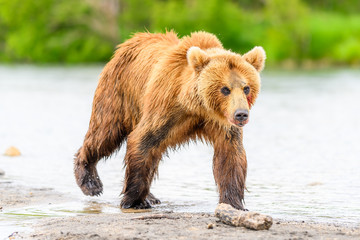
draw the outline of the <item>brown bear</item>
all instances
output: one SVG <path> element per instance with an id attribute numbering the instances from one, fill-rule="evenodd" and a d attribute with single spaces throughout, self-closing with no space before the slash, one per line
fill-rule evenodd
<path id="1" fill-rule="evenodd" d="M 214 35 L 204 32 L 197 32 L 179 39 L 173 31 L 163 34 L 137 33 L 130 39 L 119 45 L 113 57 L 103 70 L 95 93 L 89 127 L 83 145 L 75 155 L 74 170 L 77 183 L 85 195 L 98 195 L 102 193 L 102 183 L 98 175 L 96 167 L 98 161 L 109 156 L 127 140 L 127 149 L 125 157 L 126 170 L 121 203 L 121 208 L 150 208 L 152 204 L 161 203 L 149 192 L 152 181 L 157 174 L 158 166 L 163 154 L 170 148 L 174 148 L 191 140 L 203 140 L 214 146 L 213 171 L 219 194 L 219 202 L 229 204 L 238 209 L 244 209 L 243 204 L 247 163 L 242 141 L 243 135 L 242 127 L 249 121 L 249 110 L 256 100 L 260 86 L 259 72 L 264 68 L 265 53 L 262 47 L 256 47 L 242 56 L 224 49 L 221 43 Z"/>

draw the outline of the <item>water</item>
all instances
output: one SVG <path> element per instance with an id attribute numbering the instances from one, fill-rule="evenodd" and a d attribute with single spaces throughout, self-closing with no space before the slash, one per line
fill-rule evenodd
<path id="1" fill-rule="evenodd" d="M 251 113 L 250 122 L 244 129 L 244 143 L 248 158 L 248 171 L 246 205 L 248 209 L 268 214 L 276 218 L 290 220 L 347 224 L 360 224 L 360 218 L 360 86 L 359 71 L 269 73 L 263 74 L 263 86 L 262 91 Z M 99 163 L 98 170 L 104 185 L 104 194 L 100 197 L 94 198 L 83 196 L 76 184 L 73 175 L 73 155 L 81 145 L 88 126 L 91 110 L 92 99 L 102 66 L 65 67 L 0 66 L 0 152 L 12 145 L 18 147 L 22 153 L 21 157 L 11 158 L 0 155 L 0 168 L 6 171 L 6 175 L 0 181 L 13 181 L 18 184 L 34 187 L 50 187 L 69 196 L 70 202 L 51 205 L 29 206 L 2 212 L 0 218 L 0 230 L 9 232 L 20 227 L 26 228 L 37 219 L 50 216 L 69 216 L 97 212 L 119 212 L 119 194 L 122 190 L 124 147 L 110 159 Z M 169 209 L 174 211 L 197 212 L 214 212 L 218 198 L 212 172 L 212 147 L 199 143 L 190 145 L 168 155 L 160 165 L 160 178 L 153 184 L 152 192 L 164 202 L 157 209 Z"/>

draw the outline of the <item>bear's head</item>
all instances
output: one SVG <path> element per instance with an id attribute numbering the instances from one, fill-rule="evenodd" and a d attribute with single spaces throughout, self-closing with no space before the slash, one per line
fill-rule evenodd
<path id="1" fill-rule="evenodd" d="M 256 99 L 260 89 L 260 73 L 263 69 L 266 56 L 262 47 L 256 47 L 242 56 L 227 50 L 216 48 L 203 50 L 198 47 L 190 47 L 187 52 L 187 59 L 189 66 L 193 69 L 197 84 L 197 93 L 206 111 L 210 111 L 216 118 L 227 123 L 241 127 L 248 123 L 249 119 L 249 112 Z"/>

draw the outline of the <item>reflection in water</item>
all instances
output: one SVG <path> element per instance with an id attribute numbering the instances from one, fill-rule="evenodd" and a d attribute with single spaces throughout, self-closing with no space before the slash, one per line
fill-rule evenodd
<path id="1" fill-rule="evenodd" d="M 248 174 L 246 200 L 246 208 L 284 219 L 346 223 L 358 223 L 360 218 L 360 163 L 359 159 L 360 151 L 358 145 L 360 141 L 360 89 L 359 72 L 344 72 L 327 73 L 269 73 L 263 75 L 263 88 L 258 100 L 251 112 L 250 122 L 244 129 L 244 143 L 248 159 Z M 84 196 L 76 185 L 73 175 L 73 155 L 81 145 L 88 126 L 91 110 L 91 104 L 101 67 L 36 67 L 0 67 L 0 107 L 2 114 L 0 121 L 0 146 L 6 147 L 13 145 L 21 149 L 22 156 L 15 158 L 0 157 L 0 166 L 6 173 L 6 178 L 21 184 L 37 187 L 49 187 L 73 197 L 78 201 L 52 206 L 30 206 L 35 210 L 31 214 L 42 216 L 57 216 L 106 212 L 120 212 L 119 205 L 124 173 L 122 160 L 125 154 L 125 146 L 114 156 L 105 162 L 101 161 L 98 165 L 98 170 L 104 184 L 104 195 L 93 198 Z M 163 210 L 194 212 L 213 212 L 218 200 L 212 173 L 212 148 L 206 145 L 193 143 L 177 152 L 170 152 L 169 156 L 164 158 L 159 170 L 159 179 L 153 184 L 152 191 L 163 203 L 154 209 Z M 16 214 L 28 214 L 30 208 L 16 209 L 14 213 L 2 214 L 1 221 L 10 220 Z"/>
<path id="2" fill-rule="evenodd" d="M 153 211 L 150 209 L 132 209 L 134 208 L 127 209 L 121 208 L 121 211 L 124 213 L 138 213 L 149 212 Z"/>
<path id="3" fill-rule="evenodd" d="M 86 213 L 95 214 L 102 213 L 103 205 L 103 204 L 93 201 L 90 201 L 88 205 L 84 206 L 84 208 L 82 212 L 82 213 Z"/>

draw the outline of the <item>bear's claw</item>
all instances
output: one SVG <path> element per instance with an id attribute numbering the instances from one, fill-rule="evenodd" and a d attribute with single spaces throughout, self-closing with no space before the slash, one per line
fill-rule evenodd
<path id="1" fill-rule="evenodd" d="M 100 180 L 99 181 L 95 181 L 91 178 L 89 178 L 87 182 L 83 183 L 80 187 L 85 195 L 96 196 L 98 196 L 102 194 L 103 189 L 102 184 Z"/>
<path id="2" fill-rule="evenodd" d="M 96 168 L 89 168 L 82 166 L 77 166 L 75 169 L 75 175 L 77 183 L 85 195 L 93 196 L 97 196 L 101 195 L 103 190 L 103 186 L 101 181 L 97 173 Z"/>
<path id="3" fill-rule="evenodd" d="M 147 209 L 151 208 L 150 202 L 146 199 L 143 201 L 135 201 L 131 203 L 132 202 L 122 203 L 121 202 L 121 207 L 124 209 L 130 209 L 128 208 L 139 209 Z"/>
<path id="4" fill-rule="evenodd" d="M 150 202 L 150 204 L 154 205 L 157 204 L 161 204 L 161 201 L 157 198 L 151 193 L 149 193 L 146 199 Z"/>

